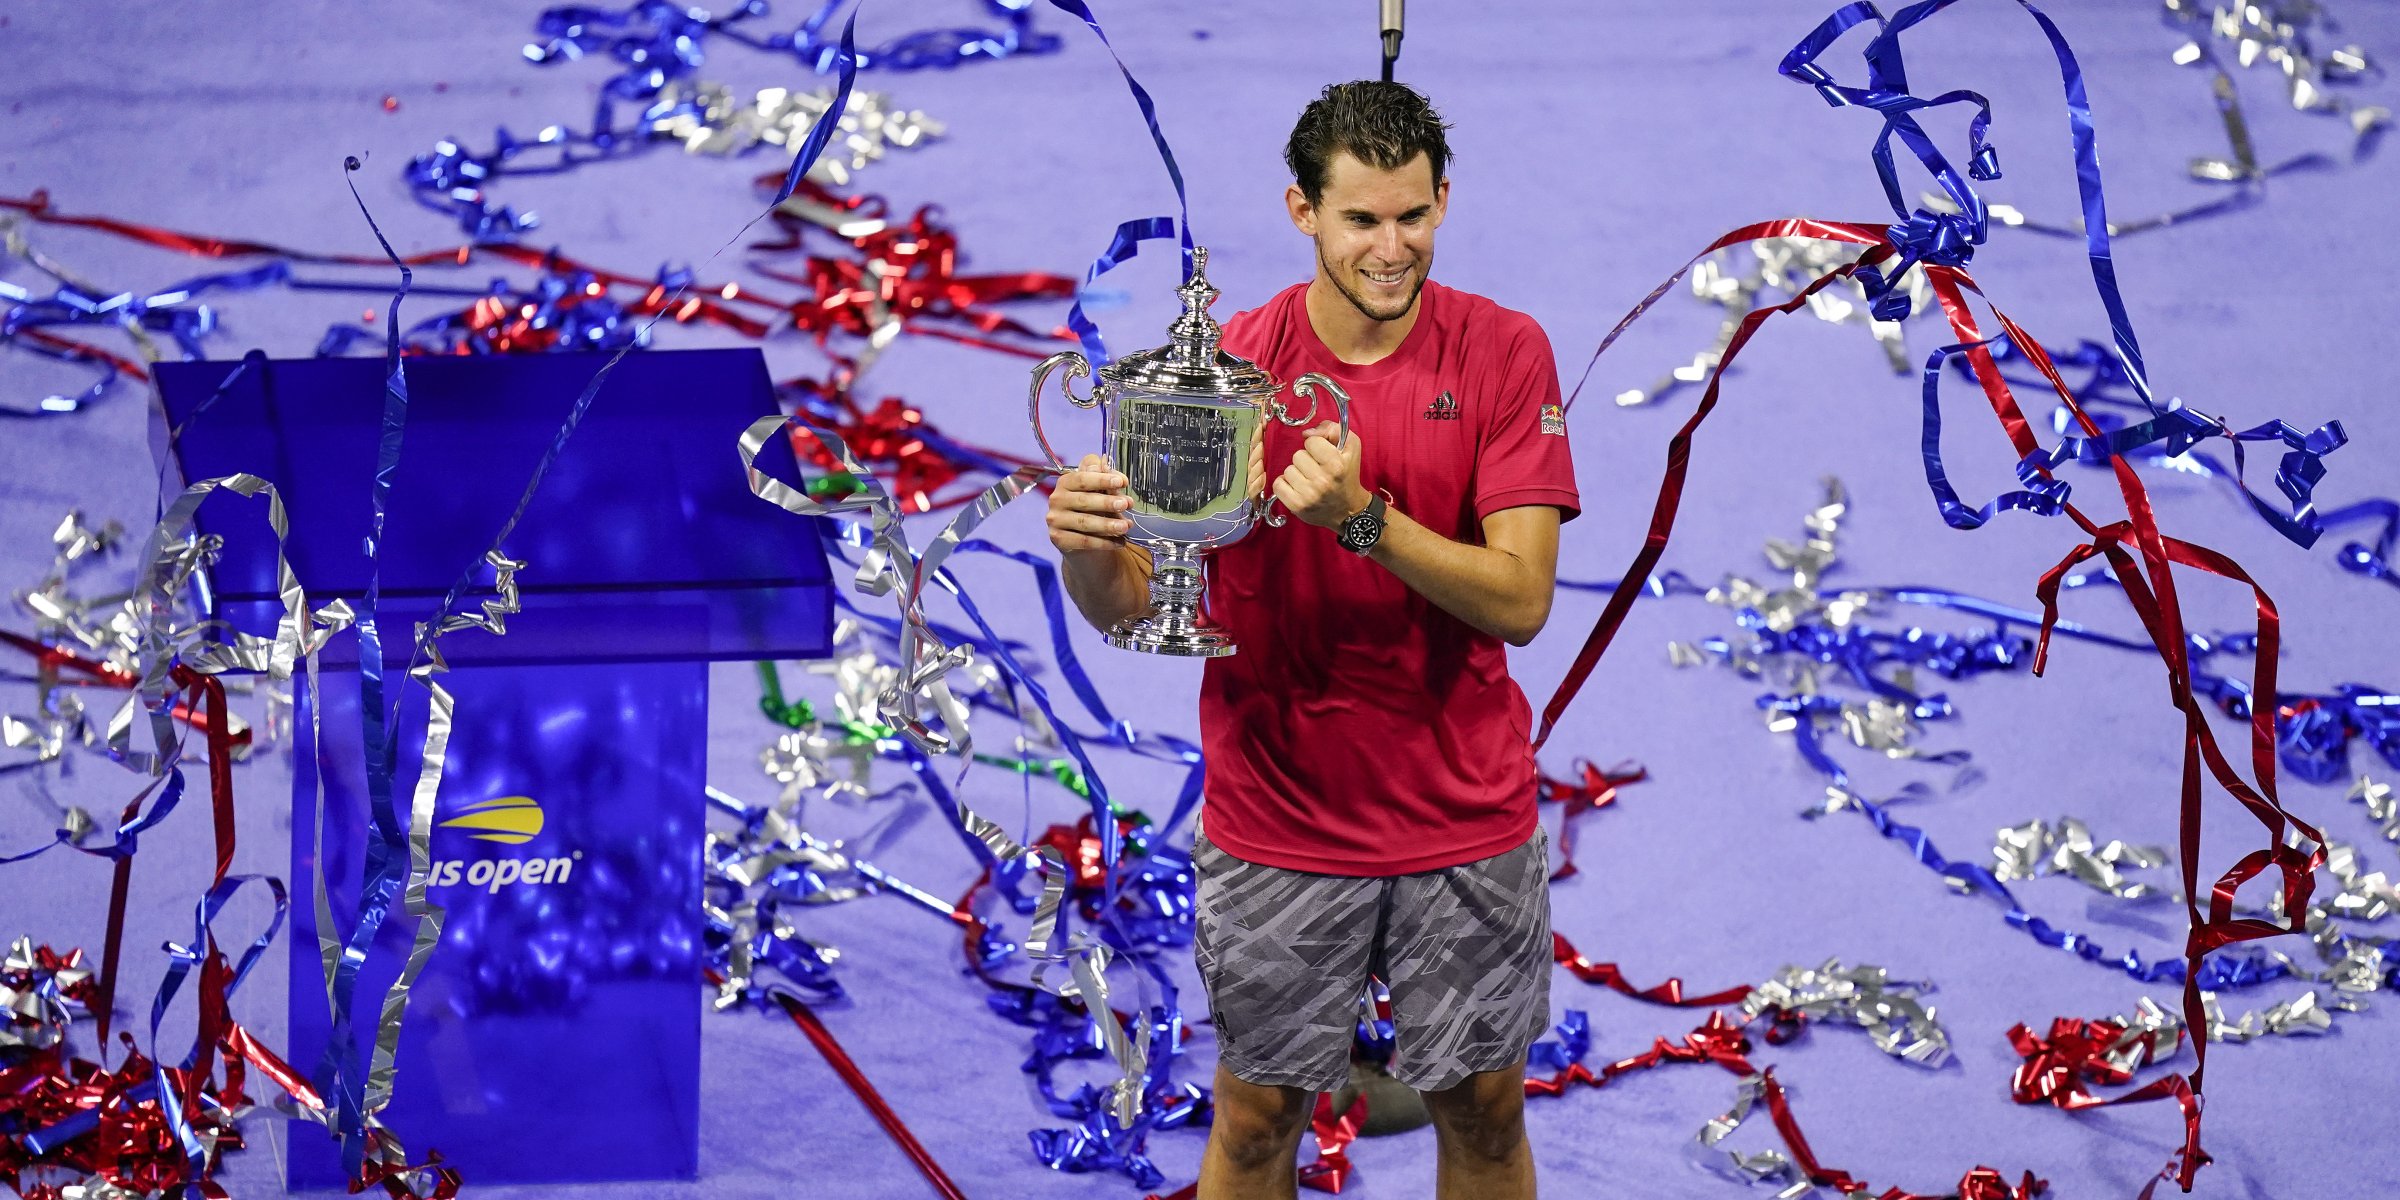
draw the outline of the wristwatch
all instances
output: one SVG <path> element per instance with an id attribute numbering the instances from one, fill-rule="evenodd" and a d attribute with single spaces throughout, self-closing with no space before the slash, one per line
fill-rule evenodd
<path id="1" fill-rule="evenodd" d="M 1337 532 L 1337 541 L 1340 546 L 1363 556 L 1377 543 L 1385 527 L 1386 499 L 1381 493 L 1373 495 L 1364 509 L 1344 520 Z"/>

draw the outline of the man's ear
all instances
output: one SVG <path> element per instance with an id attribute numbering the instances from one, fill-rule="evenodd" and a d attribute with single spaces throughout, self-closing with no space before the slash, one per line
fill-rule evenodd
<path id="1" fill-rule="evenodd" d="M 1433 214 L 1433 225 L 1438 229 L 1446 215 L 1447 203 L 1450 191 L 1450 182 L 1446 176 L 1437 181 L 1436 198 Z"/>
<path id="2" fill-rule="evenodd" d="M 1294 227 L 1304 234 L 1313 238 L 1317 233 L 1317 215 L 1315 205 L 1311 203 L 1296 181 L 1287 187 L 1286 198 L 1288 215 Z"/>

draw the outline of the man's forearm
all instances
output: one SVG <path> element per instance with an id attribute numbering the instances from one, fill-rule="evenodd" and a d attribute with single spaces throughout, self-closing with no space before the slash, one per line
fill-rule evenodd
<path id="1" fill-rule="evenodd" d="M 1062 574 L 1067 594 L 1088 623 L 1104 631 L 1148 608 L 1150 568 L 1146 554 L 1128 544 L 1121 544 L 1106 550 L 1079 551 L 1061 555 Z"/>
<path id="2" fill-rule="evenodd" d="M 1547 621 L 1555 584 L 1554 566 L 1536 563 L 1502 549 L 1460 543 L 1444 537 L 1393 508 L 1387 512 L 1385 529 L 1368 556 L 1451 616 L 1517 646 L 1529 643 Z"/>

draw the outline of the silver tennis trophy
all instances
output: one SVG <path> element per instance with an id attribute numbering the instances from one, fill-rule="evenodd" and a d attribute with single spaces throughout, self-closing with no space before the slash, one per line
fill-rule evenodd
<path id="1" fill-rule="evenodd" d="M 1126 477 L 1130 500 L 1128 541 L 1150 552 L 1150 608 L 1104 632 L 1106 642 L 1120 648 L 1174 656 L 1219 657 L 1236 653 L 1233 638 L 1202 615 L 1202 555 L 1242 540 L 1260 520 L 1277 527 L 1285 523 L 1269 495 L 1252 495 L 1247 484 L 1264 416 L 1298 428 L 1317 420 L 1319 388 L 1332 394 L 1340 425 L 1337 445 L 1347 445 L 1350 398 L 1336 382 L 1316 372 L 1294 379 L 1290 390 L 1308 404 L 1297 416 L 1281 397 L 1284 385 L 1254 363 L 1219 349 L 1221 328 L 1207 310 L 1219 293 L 1205 278 L 1206 248 L 1194 248 L 1192 275 L 1179 290 L 1185 309 L 1172 325 L 1168 345 L 1122 357 L 1101 368 L 1089 396 L 1077 396 L 1066 380 L 1059 385 L 1071 404 L 1103 410 L 1102 440 L 1111 465 Z M 1091 376 L 1090 362 L 1080 353 L 1066 350 L 1043 361 L 1033 372 L 1028 396 L 1034 433 L 1054 470 L 1072 469 L 1050 445 L 1043 430 L 1040 407 L 1046 381 L 1063 365 L 1069 378 Z"/>

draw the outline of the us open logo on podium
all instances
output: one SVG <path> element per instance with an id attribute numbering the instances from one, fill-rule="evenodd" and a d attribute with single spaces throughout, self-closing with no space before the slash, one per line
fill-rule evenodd
<path id="1" fill-rule="evenodd" d="M 495 895 L 503 887 L 549 886 L 567 881 L 582 853 L 578 851 L 558 857 L 525 856 L 478 860 L 450 859 L 434 862 L 427 886 L 448 888 L 462 882 Z M 438 823 L 437 828 L 463 830 L 473 839 L 512 845 L 526 844 L 541 833 L 546 821 L 540 804 L 529 796 L 504 796 L 472 804 L 455 817 Z"/>

